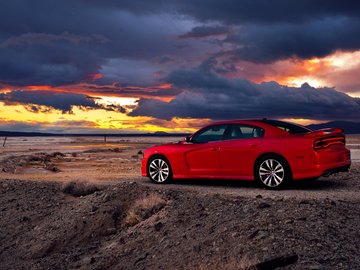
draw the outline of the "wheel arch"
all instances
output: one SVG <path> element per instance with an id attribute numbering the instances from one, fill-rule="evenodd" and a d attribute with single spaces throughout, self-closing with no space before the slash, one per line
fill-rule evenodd
<path id="1" fill-rule="evenodd" d="M 265 152 L 267 153 L 263 153 L 257 157 L 254 163 L 253 168 L 253 172 L 254 180 L 256 180 L 256 168 L 258 164 L 261 159 L 267 156 L 276 156 L 282 159 L 286 164 L 289 170 L 291 180 L 293 176 L 293 174 L 292 169 L 289 162 L 288 161 L 284 156 L 276 152 Z"/>

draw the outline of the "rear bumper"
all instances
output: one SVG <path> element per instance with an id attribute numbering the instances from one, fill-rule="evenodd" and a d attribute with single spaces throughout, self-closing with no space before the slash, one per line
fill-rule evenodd
<path id="1" fill-rule="evenodd" d="M 350 151 L 346 148 L 344 148 L 340 151 L 332 151 L 328 150 L 322 151 L 318 151 L 314 152 L 314 156 L 313 161 L 311 166 L 302 168 L 302 170 L 294 173 L 293 178 L 294 180 L 298 180 L 307 178 L 311 178 L 323 176 L 328 176 L 335 173 L 342 172 L 347 172 L 351 165 L 351 160 Z"/>
<path id="2" fill-rule="evenodd" d="M 341 172 L 348 172 L 350 168 L 351 164 L 347 165 L 339 167 L 326 170 L 322 175 L 323 176 L 327 177 L 331 175 L 332 174 L 338 173 Z"/>
<path id="3" fill-rule="evenodd" d="M 335 173 L 342 172 L 346 172 L 350 169 L 351 163 L 350 159 L 349 161 L 344 162 L 331 164 L 322 165 L 318 165 L 308 168 L 304 171 L 302 173 L 298 173 L 293 175 L 293 180 L 298 180 L 323 176 L 328 176 Z"/>

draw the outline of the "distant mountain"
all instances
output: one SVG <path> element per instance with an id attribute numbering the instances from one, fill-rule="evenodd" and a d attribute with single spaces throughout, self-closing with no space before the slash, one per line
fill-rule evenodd
<path id="1" fill-rule="evenodd" d="M 5 131 L 0 131 L 0 136 L 3 137 L 14 137 L 18 136 L 20 137 L 25 136 L 29 137 L 40 136 L 54 136 L 54 134 L 49 133 L 31 132 L 23 132 Z"/>
<path id="2" fill-rule="evenodd" d="M 170 133 L 168 133 L 164 131 L 157 131 L 153 133 L 161 136 L 165 136 L 169 134 Z"/>
<path id="3" fill-rule="evenodd" d="M 340 121 L 333 121 L 331 122 L 316 124 L 306 126 L 313 130 L 323 129 L 326 128 L 334 128 L 336 127 L 344 129 L 346 134 L 360 134 L 360 122 Z"/>

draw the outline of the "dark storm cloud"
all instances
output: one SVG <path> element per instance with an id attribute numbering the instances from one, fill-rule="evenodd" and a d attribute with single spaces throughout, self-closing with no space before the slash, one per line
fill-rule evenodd
<path id="1" fill-rule="evenodd" d="M 150 86 L 146 87 L 126 85 L 122 85 L 118 83 L 115 83 L 111 85 L 98 85 L 94 84 L 85 86 L 88 92 L 97 93 L 101 93 L 109 95 L 111 94 L 114 95 L 118 94 L 119 95 L 129 96 L 133 95 L 140 96 L 153 96 L 162 97 L 175 96 L 183 91 L 181 89 L 173 87 L 167 88 L 162 88 L 158 86 Z"/>
<path id="2" fill-rule="evenodd" d="M 231 51 L 227 53 L 233 57 L 258 63 L 268 63 L 292 57 L 306 59 L 314 57 L 322 57 L 330 54 L 338 50 L 350 51 L 360 49 L 360 1 L 303 0 L 299 1 L 277 0 L 272 1 L 262 0 L 228 0 L 222 1 L 212 0 L 186 1 L 166 1 L 167 5 L 158 5 L 165 10 L 173 10 L 190 16 L 196 21 L 205 23 L 210 22 L 221 22 L 225 27 L 234 26 L 239 27 L 238 31 L 230 31 L 227 39 L 222 43 L 239 47 Z M 211 27 L 205 26 L 198 26 L 182 36 L 187 37 L 205 36 L 207 32 L 211 33 Z"/>
<path id="3" fill-rule="evenodd" d="M 20 35 L 21 36 L 11 37 L 0 43 L 0 48 L 4 48 L 14 46 L 31 45 L 42 44 L 46 44 L 52 42 L 61 42 L 65 41 L 76 44 L 83 43 L 89 43 L 93 42 L 102 43 L 106 43 L 110 41 L 107 38 L 101 35 L 83 36 L 76 35 L 65 32 L 59 35 L 52 34 L 36 33 L 28 33 Z"/>
<path id="4" fill-rule="evenodd" d="M 201 0 L 195 1 L 183 0 L 155 1 L 141 0 L 108 0 L 63 0 L 14 0 L 0 2 L 0 82 L 12 85 L 67 85 L 91 80 L 90 74 L 104 72 L 103 82 L 110 84 L 118 81 L 130 83 L 136 80 L 142 83 L 155 79 L 154 73 L 165 76 L 168 72 L 184 66 L 195 66 L 208 55 L 209 59 L 204 62 L 203 66 L 220 74 L 236 70 L 234 64 L 238 58 L 258 63 L 270 63 L 280 59 L 322 57 L 338 50 L 350 51 L 360 49 L 360 2 L 354 1 L 305 0 L 299 1 L 277 0 Z M 216 43 L 205 42 L 197 39 L 225 33 L 226 38 Z M 195 83 L 200 80 L 207 80 L 206 75 L 198 73 L 199 78 L 189 78 Z M 188 59 L 180 64 L 173 60 L 178 58 Z M 217 57 L 223 57 L 222 66 L 218 66 Z M 154 58 L 159 60 L 154 64 Z"/>
<path id="5" fill-rule="evenodd" d="M 136 14 L 147 14 L 164 12 L 169 13 L 186 14 L 200 21 L 219 21 L 232 24 L 243 23 L 252 23 L 295 22 L 304 21 L 316 17 L 339 16 L 358 16 L 360 9 L 360 3 L 356 1 L 303 0 L 301 1 L 275 0 L 271 1 L 265 0 L 225 0 L 221 1 L 215 0 L 170 0 L 166 1 L 160 0 L 155 0 L 151 1 L 145 0 L 121 0 L 123 1 L 113 0 L 106 1 L 100 0 L 81 0 L 80 2 L 99 8 L 118 9 L 127 10 Z"/>
<path id="6" fill-rule="evenodd" d="M 141 99 L 137 108 L 129 115 L 136 116 L 151 116 L 157 118 L 170 120 L 173 117 L 186 117 L 220 119 L 243 118 L 260 118 L 264 117 L 283 118 L 296 118 L 319 119 L 329 120 L 330 119 L 339 119 L 358 120 L 360 113 L 360 106 L 354 98 L 330 88 L 321 88 L 317 89 L 306 84 L 299 88 L 282 86 L 274 82 L 257 84 L 244 80 L 220 78 L 215 74 L 200 70 L 186 71 L 179 71 L 169 76 L 169 81 L 180 87 L 185 86 L 189 89 L 181 93 L 169 103 L 153 99 Z"/>
<path id="7" fill-rule="evenodd" d="M 333 1 L 323 0 L 305 0 L 299 1 L 277 0 L 270 1 L 264 0 L 227 0 L 223 1 L 211 0 L 205 0 L 193 1 L 188 0 L 184 1 L 176 1 L 176 6 L 179 11 L 192 16 L 198 20 L 207 21 L 212 21 L 216 20 L 231 24 L 256 23 L 300 22 L 320 17 L 337 16 L 358 16 L 360 9 L 360 3 L 356 1 L 341 1 L 337 0 Z"/>
<path id="8" fill-rule="evenodd" d="M 100 55 L 95 53 L 95 50 L 86 45 L 82 46 L 69 44 L 69 43 L 59 42 L 45 45 L 43 44 L 21 47 L 16 46 L 4 48 L 0 50 L 0 80 L 4 83 L 16 85 L 57 85 L 72 84 L 85 79 L 90 74 L 97 71 L 105 61 Z"/>
<path id="9" fill-rule="evenodd" d="M 0 93 L 0 101 L 2 101 L 6 104 L 11 104 L 40 105 L 49 107 L 66 112 L 71 112 L 72 106 L 78 106 L 94 108 L 100 108 L 100 106 L 95 103 L 94 99 L 82 94 L 67 93 L 48 91 L 42 91 L 44 90 L 37 91 L 18 90 L 10 92 L 4 93 Z M 37 106 L 27 107 L 34 112 L 38 112 L 39 111 Z"/>
<path id="10" fill-rule="evenodd" d="M 44 106 L 40 105 L 30 104 L 29 105 L 25 105 L 24 108 L 28 111 L 34 113 L 48 113 L 52 111 L 51 107 Z"/>
<path id="11" fill-rule="evenodd" d="M 133 14 L 118 8 L 111 9 L 105 4 L 100 7 L 96 7 L 90 3 L 78 1 L 46 1 L 36 0 L 32 1 L 20 0 L 10 1 L 4 1 L 0 2 L 0 81 L 12 85 L 42 84 L 57 85 L 65 85 L 87 80 L 89 74 L 97 73 L 110 59 L 125 58 L 146 60 L 175 51 L 176 39 L 168 39 L 171 34 L 175 37 L 182 32 L 182 26 L 175 30 L 172 26 L 177 21 L 164 16 L 147 15 L 141 16 Z"/>
<path id="12" fill-rule="evenodd" d="M 360 107 L 360 98 L 354 98 L 355 102 L 357 102 L 359 105 Z"/>
<path id="13" fill-rule="evenodd" d="M 169 56 L 167 55 L 165 55 L 161 57 L 160 58 L 158 62 L 161 64 L 165 64 L 171 62 L 172 62 L 175 60 L 173 59 Z"/>
<path id="14" fill-rule="evenodd" d="M 84 110 L 95 109 L 103 109 L 109 111 L 114 111 L 123 113 L 127 112 L 125 108 L 121 106 L 113 104 L 99 104 L 95 101 L 101 98 L 94 98 L 83 94 L 79 94 L 62 92 L 58 92 L 43 90 L 31 91 L 33 90 L 16 90 L 10 92 L 4 93 L 0 93 L 0 101 L 2 101 L 7 105 L 19 104 L 24 105 L 24 108 L 29 111 L 35 113 L 45 113 L 49 112 L 53 109 L 60 110 L 64 113 L 72 113 L 72 106 L 77 106 Z"/>
<path id="15" fill-rule="evenodd" d="M 352 1 L 348 2 L 344 1 L 311 0 L 297 1 L 277 0 L 273 1 L 261 0 L 250 1 L 246 0 L 239 1 L 235 0 L 218 1 L 214 0 L 208 1 L 202 0 L 198 1 L 179 1 L 178 6 L 179 10 L 199 21 L 208 22 L 217 21 L 229 26 L 238 26 L 238 31 L 231 31 L 222 44 L 230 44 L 238 48 L 231 50 L 226 50 L 227 54 L 232 57 L 231 61 L 238 59 L 246 60 L 258 63 L 270 63 L 281 59 L 294 58 L 308 59 L 314 57 L 322 57 L 330 54 L 337 50 L 352 51 L 360 48 L 360 2 Z M 197 32 L 195 27 L 192 31 Z"/>
<path id="16" fill-rule="evenodd" d="M 316 57 L 324 57 L 338 50 L 354 51 L 360 48 L 360 18 L 352 18 L 336 17 L 316 20 L 295 24 L 288 23 L 272 25 L 271 27 L 264 25 L 250 25 L 241 29 L 236 33 L 231 33 L 224 42 L 227 42 L 239 45 L 238 49 L 228 52 L 229 55 L 239 56 L 238 58 L 255 62 L 267 63 L 282 59 L 285 59 L 293 57 L 305 59 Z"/>
<path id="17" fill-rule="evenodd" d="M 238 48 L 234 50 L 226 51 L 227 55 L 232 56 L 231 62 L 237 58 L 260 63 L 267 63 L 282 59 L 293 57 L 307 59 L 313 57 L 322 57 L 330 54 L 337 50 L 343 50 L 352 51 L 360 48 L 360 36 L 356 33 L 360 33 L 360 4 L 352 1 L 348 3 L 341 1 L 328 1 L 324 0 L 318 1 L 269 1 L 263 0 L 259 1 L 241 1 L 230 0 L 226 1 L 171 1 L 164 5 L 157 5 L 170 13 L 173 10 L 193 17 L 195 21 L 210 22 L 216 21 L 225 24 L 217 29 L 213 26 L 197 26 L 181 37 L 199 37 L 214 33 L 226 33 L 225 29 L 235 25 L 239 31 L 228 31 L 229 37 L 222 44 L 230 44 Z"/>
<path id="18" fill-rule="evenodd" d="M 185 34 L 179 36 L 179 38 L 205 38 L 213 36 L 222 35 L 227 34 L 229 30 L 227 27 L 223 26 L 198 26 L 193 28 L 192 29 L 192 30 Z"/>

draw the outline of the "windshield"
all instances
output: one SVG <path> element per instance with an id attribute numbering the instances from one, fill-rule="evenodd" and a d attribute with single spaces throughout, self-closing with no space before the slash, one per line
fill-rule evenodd
<path id="1" fill-rule="evenodd" d="M 281 121 L 275 120 L 262 120 L 264 123 L 269 124 L 276 127 L 281 129 L 291 134 L 302 134 L 307 133 L 312 131 L 312 130 L 306 127 L 299 125 Z"/>

